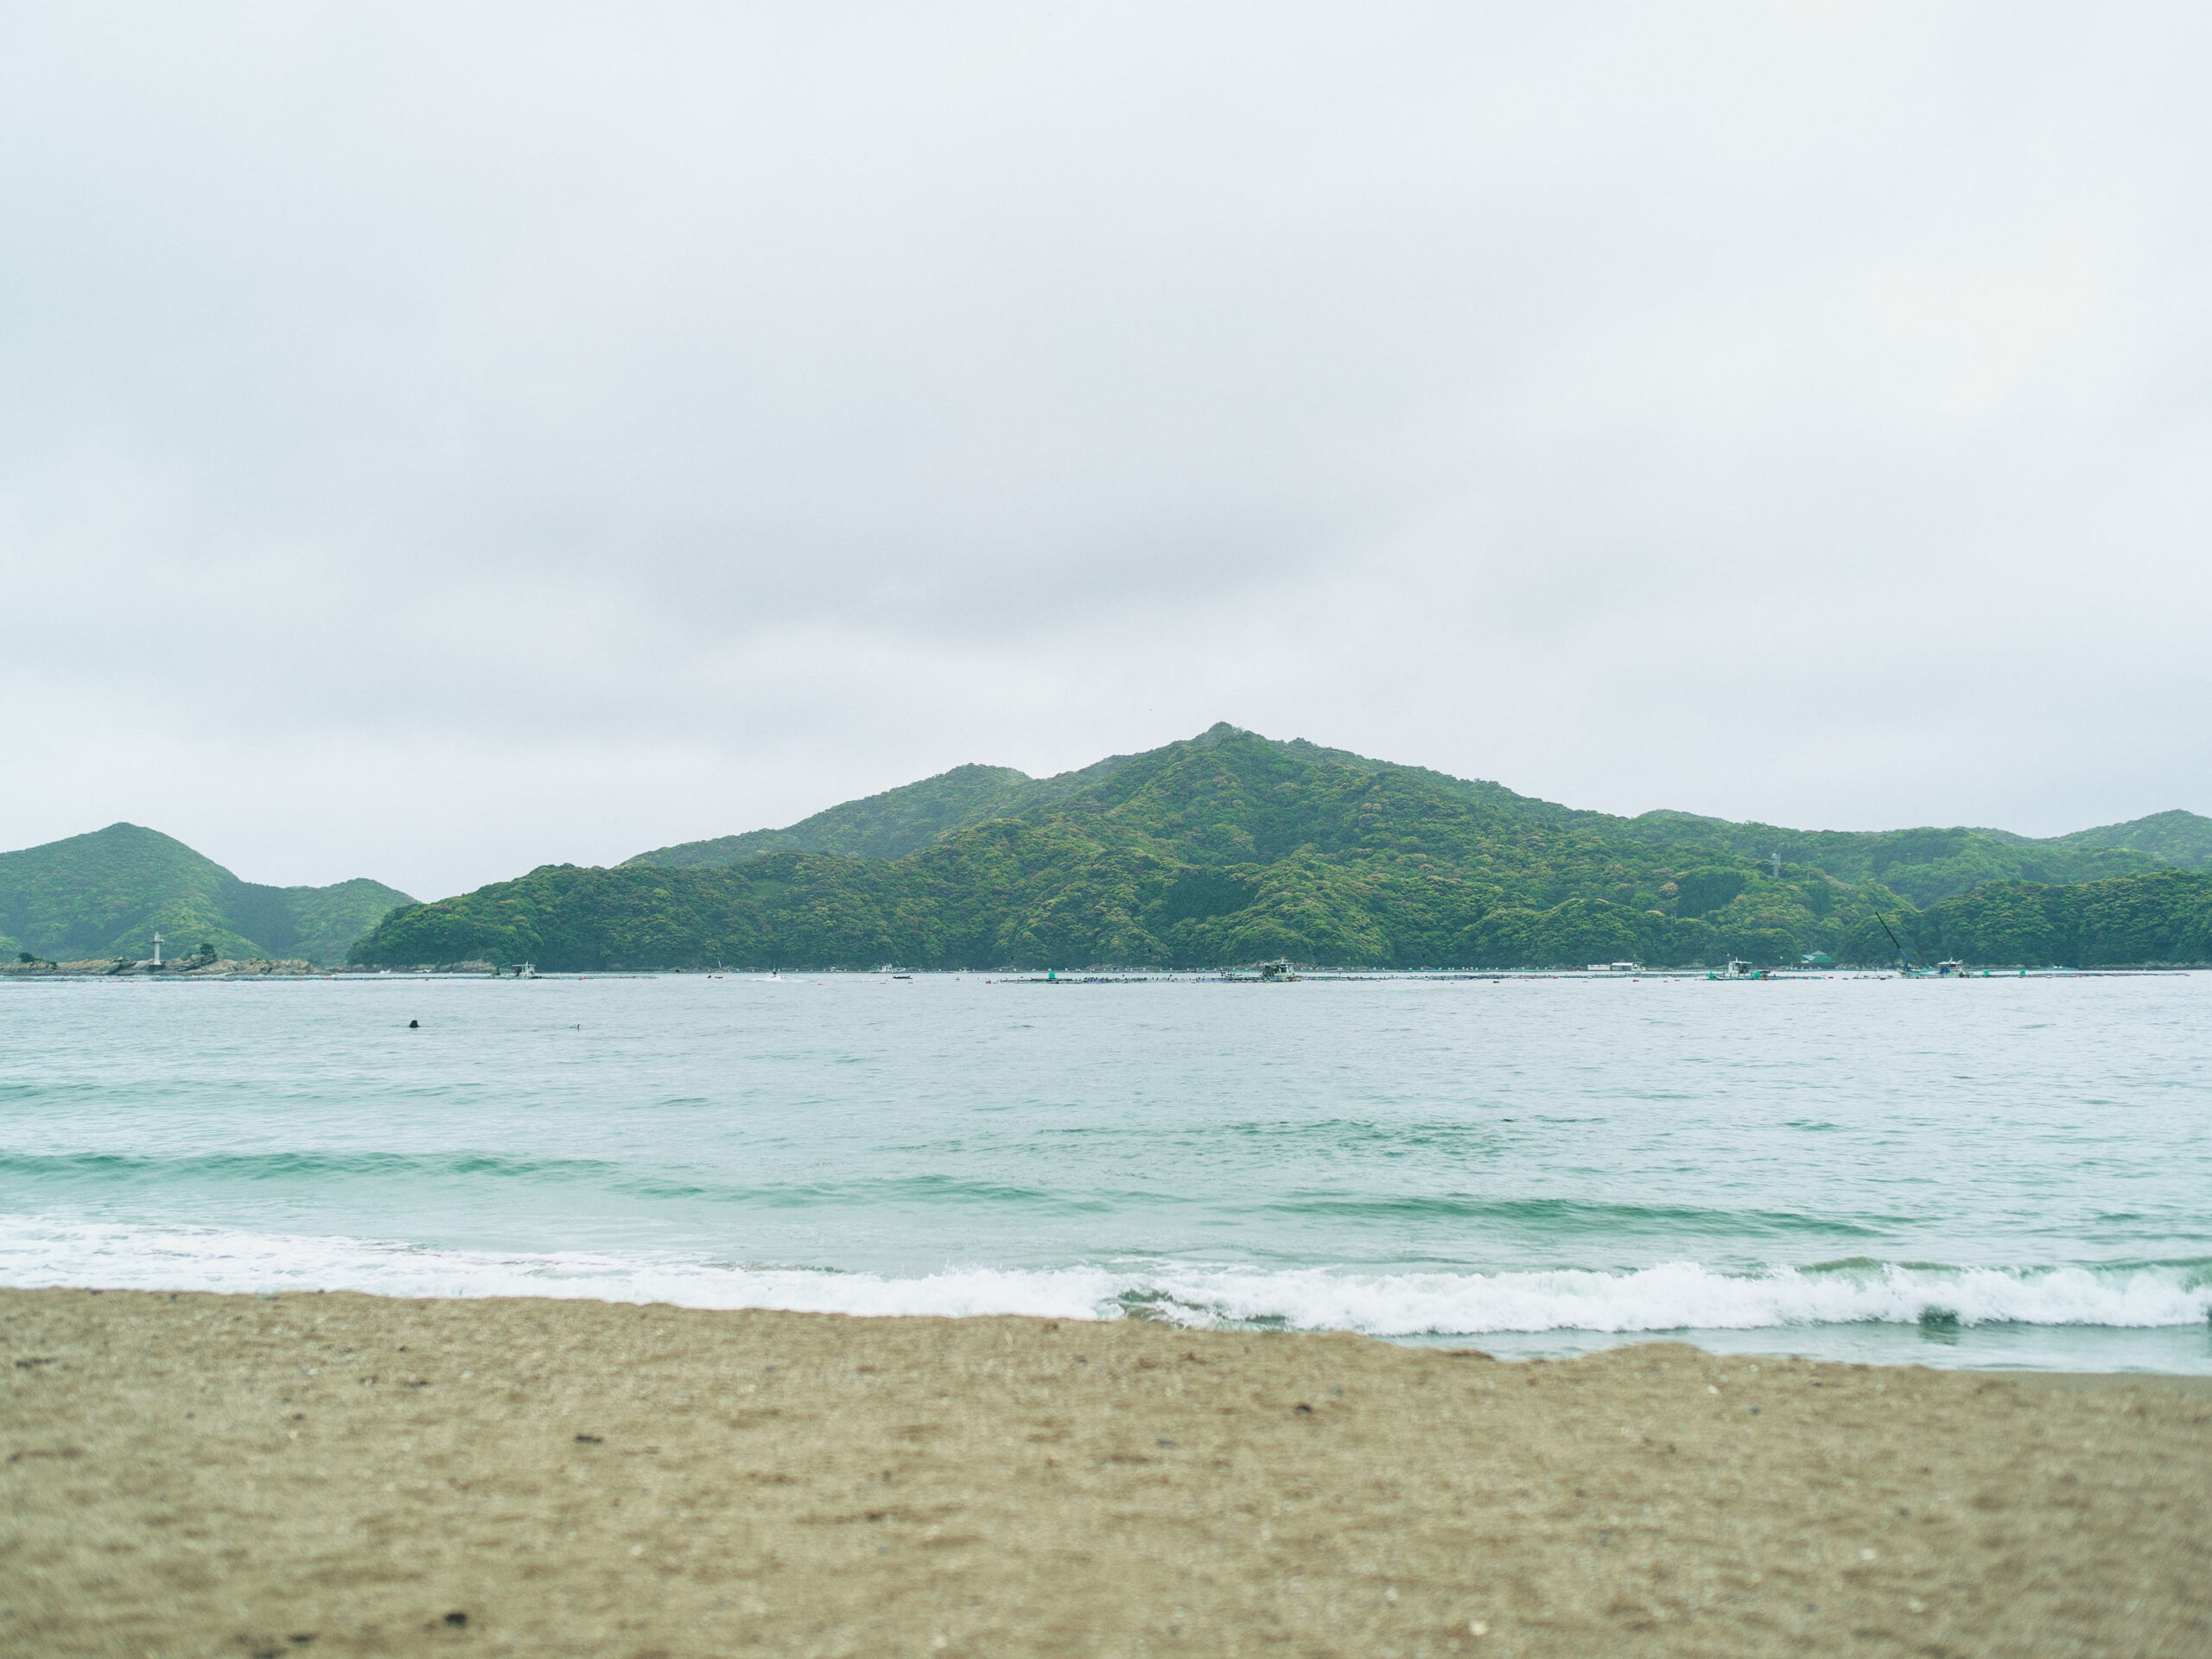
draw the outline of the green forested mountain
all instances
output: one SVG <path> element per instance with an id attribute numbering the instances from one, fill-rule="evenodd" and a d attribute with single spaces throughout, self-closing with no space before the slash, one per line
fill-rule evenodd
<path id="1" fill-rule="evenodd" d="M 23 951 L 59 961 L 148 957 L 156 929 L 164 934 L 166 955 L 181 957 L 207 943 L 218 955 L 236 957 L 301 957 L 322 963 L 342 963 L 349 946 L 394 906 L 414 904 L 408 895 L 365 878 L 324 887 L 277 887 L 247 882 L 170 836 L 120 822 L 104 830 L 0 855 L 0 949 L 10 961 Z"/>
<path id="2" fill-rule="evenodd" d="M 726 867 L 774 851 L 826 852 L 882 859 L 898 859 L 955 831 L 992 818 L 1012 817 L 1035 807 L 1051 804 L 1110 772 L 1125 757 L 1114 757 L 1080 772 L 1037 780 L 1014 769 L 969 764 L 927 779 L 829 809 L 783 830 L 765 830 L 664 848 L 632 856 L 626 864 L 676 868 Z"/>
<path id="3" fill-rule="evenodd" d="M 2092 828 L 2057 837 L 2049 844 L 2088 849 L 2124 849 L 2150 854 L 2179 868 L 2201 870 L 2212 867 L 2212 819 L 2177 809 L 2122 823 Z"/>
<path id="4" fill-rule="evenodd" d="M 1076 771 L 1036 779 L 1014 769 L 969 764 L 922 781 L 833 807 L 782 830 L 764 830 L 664 848 L 632 855 L 625 864 L 682 868 L 730 866 L 771 851 L 817 851 L 886 859 L 900 858 L 952 833 L 993 818 L 1014 817 L 1058 803 L 1107 778 L 1133 757 L 1116 755 Z M 1354 754 L 1295 741 L 1276 746 L 1302 757 L 1370 772 L 1388 769 L 1419 777 L 1440 791 L 1548 822 L 1603 818 L 1515 794 L 1497 785 L 1456 779 L 1419 768 L 1394 766 Z M 1235 729 L 1220 726 L 1193 741 L 1203 748 Z"/>
<path id="5" fill-rule="evenodd" d="M 976 766 L 826 812 L 790 830 L 662 850 L 612 869 L 551 867 L 454 899 L 395 912 L 354 948 L 354 960 L 383 965 L 487 958 L 574 969 L 710 965 L 741 967 L 1199 965 L 1282 955 L 1313 963 L 1387 966 L 1546 966 L 1631 957 L 1656 964 L 1786 960 L 1817 949 L 1844 961 L 1885 962 L 1892 955 L 1879 916 L 1914 944 L 1994 925 L 1989 909 L 1945 911 L 1942 902 L 1986 882 L 2050 879 L 2154 885 L 2099 902 L 2177 913 L 2177 923 L 2088 924 L 2046 909 L 2040 933 L 2021 921 L 2004 937 L 2023 942 L 2114 937 L 2187 945 L 2194 890 L 2157 853 L 2131 847 L 2062 846 L 1972 830 L 1811 835 L 1661 812 L 1629 819 L 1570 810 L 1483 784 L 1217 726 L 1198 738 L 1044 781 Z"/>

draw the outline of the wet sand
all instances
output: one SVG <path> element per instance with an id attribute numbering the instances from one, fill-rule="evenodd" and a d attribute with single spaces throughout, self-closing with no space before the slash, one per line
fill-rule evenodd
<path id="1" fill-rule="evenodd" d="M 1732 1357 L 1657 1343 L 1560 1363 L 1510 1364 L 1343 1337 L 1192 1332 L 1147 1323 L 856 1319 L 570 1302 L 0 1291 L 0 1653 L 30 1655 L 2208 1655 L 2212 1636 L 2212 1395 L 2175 1378 L 2038 1379 Z"/>

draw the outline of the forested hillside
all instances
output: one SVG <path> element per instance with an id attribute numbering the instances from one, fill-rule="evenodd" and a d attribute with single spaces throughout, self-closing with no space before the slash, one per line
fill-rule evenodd
<path id="1" fill-rule="evenodd" d="M 2067 883 L 2101 880 L 2170 867 L 2158 853 L 2118 842 L 2101 845 L 2035 840 L 1993 830 L 1967 828 L 1920 828 L 1888 831 L 1802 831 L 1756 823 L 1743 824 L 1662 810 L 1626 821 L 1630 830 L 1655 846 L 1705 845 L 1759 859 L 1778 852 L 1786 861 L 1801 862 L 1853 885 L 1874 880 L 1922 907 L 1988 881 L 2001 880 Z"/>
<path id="2" fill-rule="evenodd" d="M 2017 882 L 1993 883 L 1945 900 L 1913 921 L 1922 962 L 1949 956 L 1976 963 L 2064 964 L 2084 968 L 2130 965 L 2212 963 L 2212 875 L 2171 871 L 2065 887 Z"/>
<path id="3" fill-rule="evenodd" d="M 1745 958 L 1770 963 L 1821 950 L 1843 961 L 1885 962 L 1892 956 L 1878 916 L 1916 943 L 1931 920 L 1916 907 L 1983 880 L 2047 873 L 2107 878 L 2164 868 L 2155 855 L 2131 849 L 2061 848 L 1973 830 L 1804 836 L 1665 813 L 1630 820 L 1569 810 L 1482 784 L 1218 727 L 1198 738 L 1036 784 L 978 766 L 817 816 L 810 836 L 839 850 L 774 849 L 731 859 L 742 836 L 649 855 L 612 870 L 552 867 L 452 899 L 395 912 L 354 950 L 355 961 L 391 964 L 490 958 L 572 969 L 725 965 L 738 967 L 1200 965 L 1283 955 L 1310 963 L 1402 967 L 1569 965 L 1629 957 L 1659 966 Z M 2191 902 L 2169 884 L 2144 899 L 2152 907 Z M 913 847 L 890 858 L 849 855 L 861 845 Z"/>
<path id="4" fill-rule="evenodd" d="M 2179 868 L 2202 870 L 2212 866 L 2212 818 L 2176 809 L 2126 823 L 2093 828 L 2056 837 L 2051 844 L 2089 849 L 2122 849 L 2151 854 Z"/>
<path id="5" fill-rule="evenodd" d="M 1123 757 L 1116 757 L 1084 771 L 1037 780 L 1014 769 L 971 765 L 871 797 L 839 804 L 784 829 L 759 830 L 658 849 L 626 860 L 626 864 L 689 868 L 728 866 L 775 851 L 815 851 L 883 859 L 897 859 L 962 828 L 1053 803 L 1109 772 Z"/>
<path id="6" fill-rule="evenodd" d="M 320 963 L 342 963 L 349 947 L 393 907 L 415 903 L 408 895 L 374 881 L 359 878 L 327 887 L 279 887 L 246 882 L 173 837 L 139 826 L 118 823 L 104 830 L 0 855 L 0 950 L 10 961 L 24 952 L 58 961 L 147 957 L 155 930 L 163 933 L 168 956 L 181 957 L 206 944 L 219 957 L 303 958 Z"/>

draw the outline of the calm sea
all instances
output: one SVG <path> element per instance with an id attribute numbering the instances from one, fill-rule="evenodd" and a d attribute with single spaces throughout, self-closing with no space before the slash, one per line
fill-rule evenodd
<path id="1" fill-rule="evenodd" d="M 1368 1332 L 1552 1356 L 1664 1332 L 1723 1349 L 1958 1365 L 2212 1370 L 2212 976 L 1918 982 L 1859 976 L 1747 984 L 1652 979 L 1063 985 L 834 975 L 536 981 L 85 982 L 0 985 L 0 1283 L 222 1289 L 353 1288 L 410 1295 L 525 1294 L 872 1313 L 1014 1313 Z"/>

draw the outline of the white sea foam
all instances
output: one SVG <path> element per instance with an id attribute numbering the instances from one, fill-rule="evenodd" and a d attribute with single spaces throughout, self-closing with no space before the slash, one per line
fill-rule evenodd
<path id="1" fill-rule="evenodd" d="M 1190 1325 L 1271 1325 L 1299 1329 L 1350 1329 L 1384 1337 L 1573 1331 L 1626 1332 L 1916 1322 L 1933 1313 L 1970 1325 L 1993 1323 L 2150 1329 L 2202 1324 L 2212 1312 L 2212 1282 L 2202 1269 L 1939 1269 L 1886 1265 L 1740 1275 L 1681 1262 L 1636 1271 L 1376 1274 L 1331 1268 L 1273 1270 L 1165 1262 L 1118 1263 L 1035 1270 L 959 1267 L 911 1276 L 743 1266 L 668 1256 L 442 1250 L 366 1240 L 0 1216 L 0 1284 L 231 1292 L 347 1289 L 416 1298 L 523 1295 L 868 1314 L 1018 1314 L 1098 1319 L 1136 1313 Z"/>
<path id="2" fill-rule="evenodd" d="M 1536 1273 L 1375 1274 L 1300 1269 L 1265 1273 L 1164 1270 L 1158 1287 L 1192 1309 L 1231 1323 L 1278 1319 L 1299 1328 L 1351 1328 L 1381 1336 L 1572 1330 L 1624 1332 L 1694 1329 L 1724 1330 L 1873 1322 L 1913 1324 L 1933 1313 L 1967 1325 L 1994 1323 L 2145 1327 L 2199 1324 L 2212 1307 L 2212 1287 L 2191 1286 L 2179 1269 L 2145 1269 L 2107 1274 L 2073 1267 L 2025 1274 L 1985 1268 L 1948 1270 L 1884 1266 L 1811 1273 L 1784 1268 L 1754 1276 L 1724 1274 L 1694 1262 L 1672 1262 L 1635 1272 L 1554 1271 Z"/>

